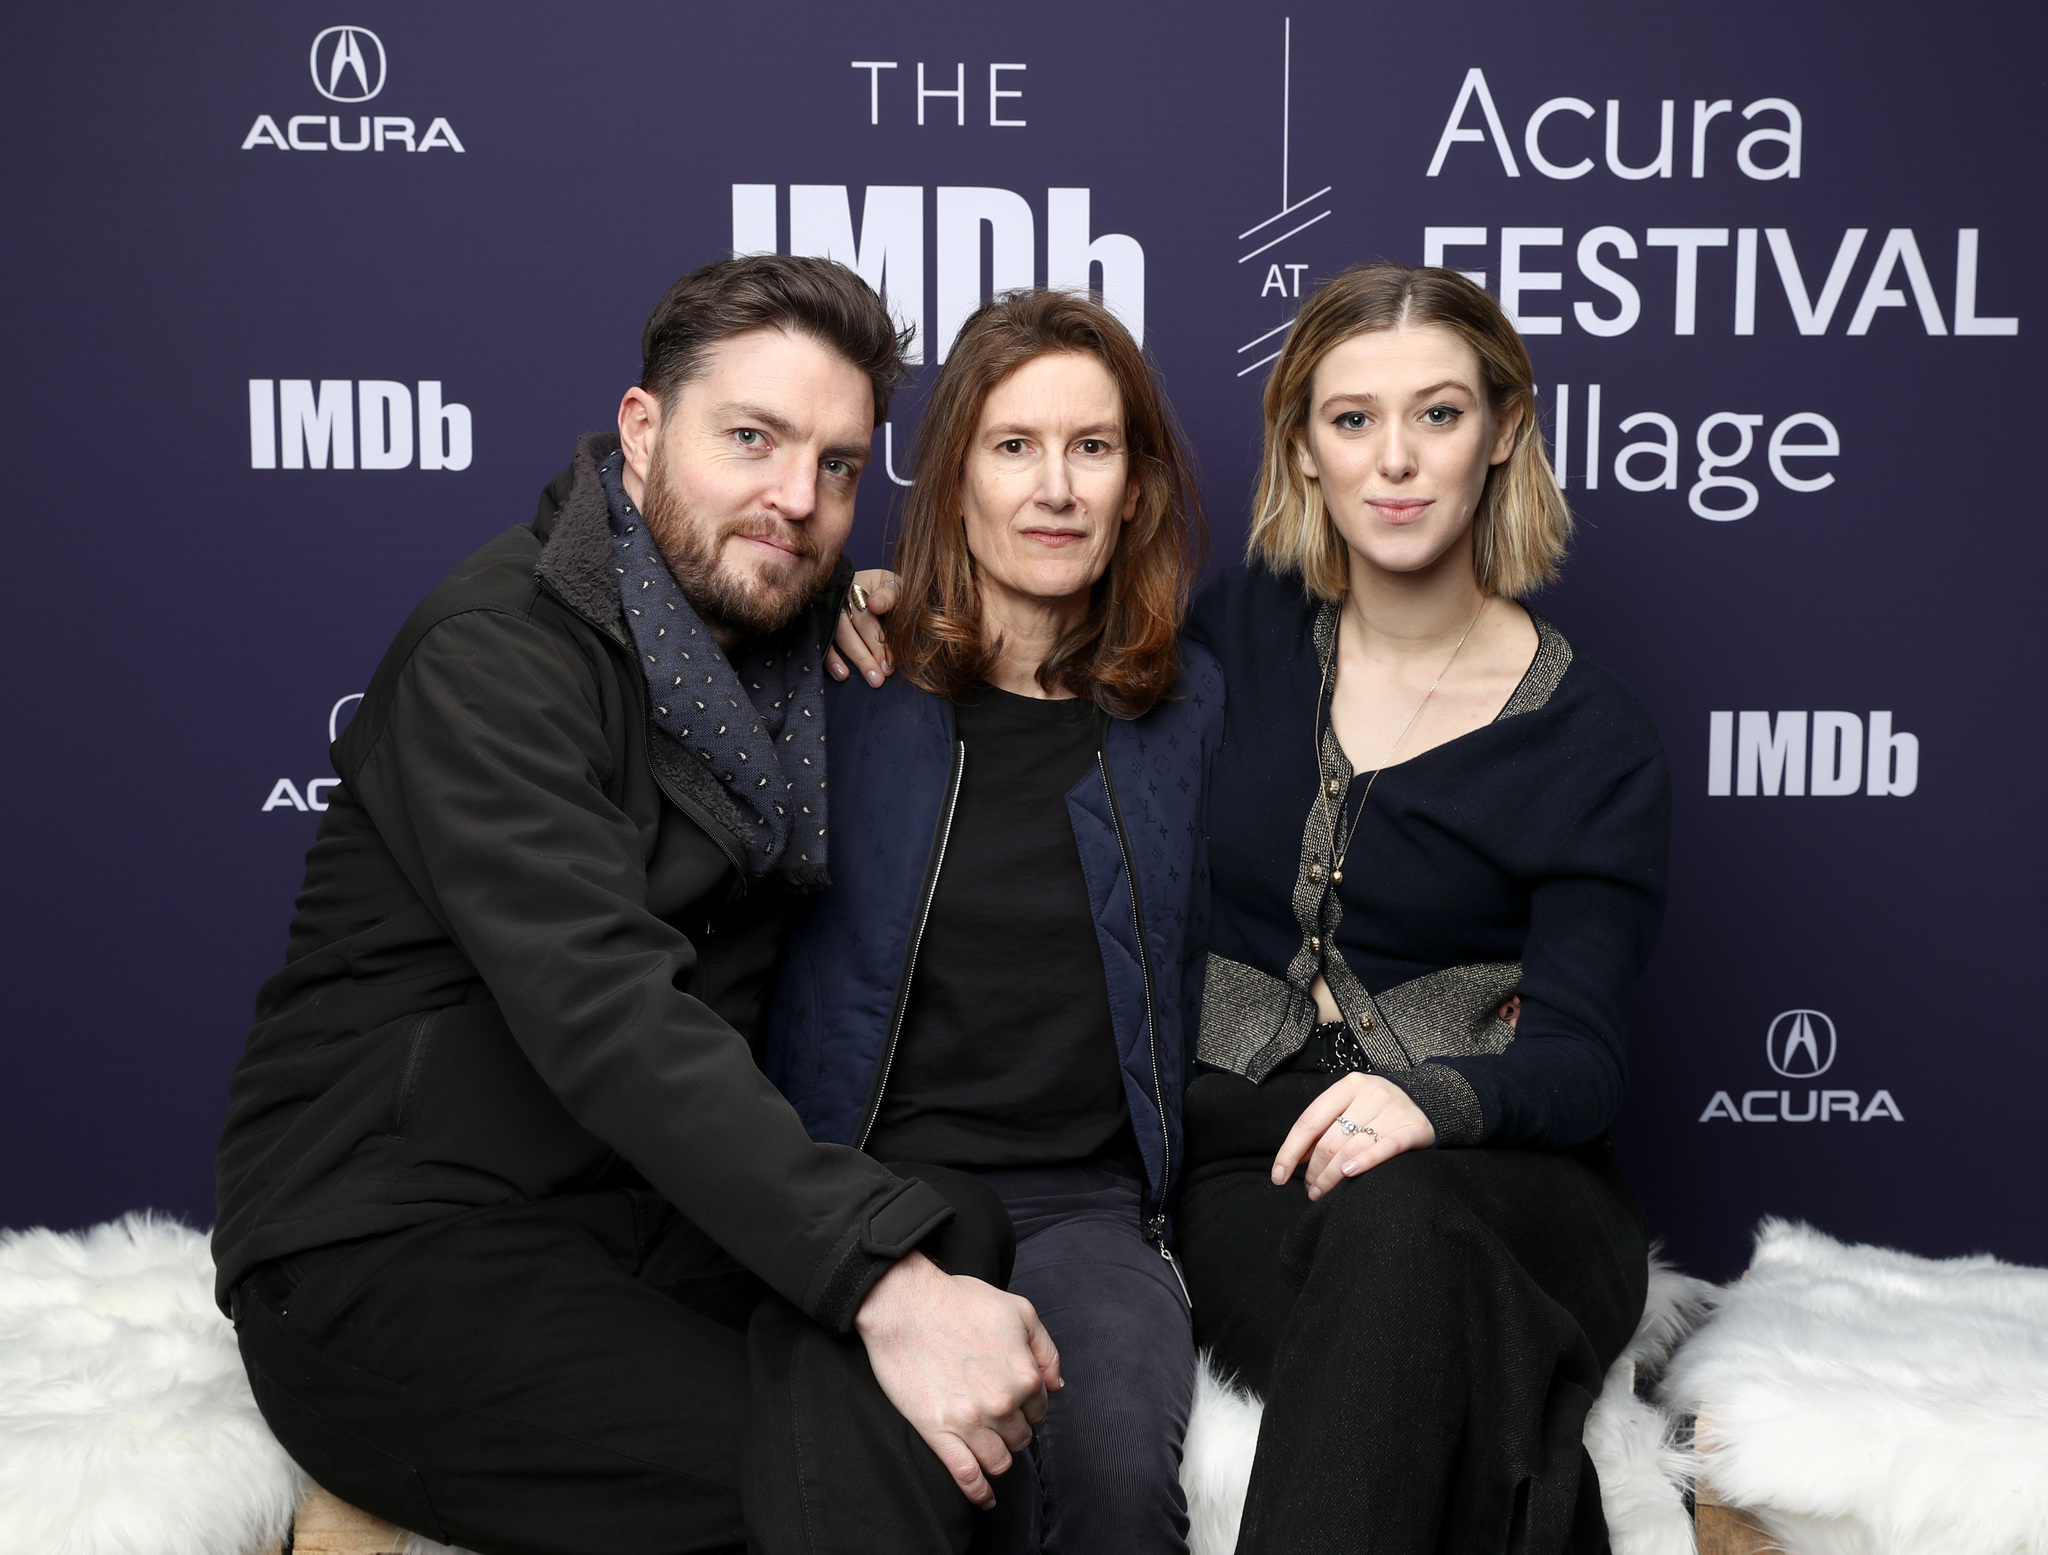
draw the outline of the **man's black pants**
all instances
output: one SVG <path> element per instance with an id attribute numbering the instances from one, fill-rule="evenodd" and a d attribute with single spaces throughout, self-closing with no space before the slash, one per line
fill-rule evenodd
<path id="1" fill-rule="evenodd" d="M 597 1193 L 469 1211 L 411 1230 L 318 1250 L 261 1267 L 236 1292 L 240 1348 L 264 1417 L 295 1461 L 334 1495 L 413 1531 L 489 1555 L 668 1555 L 704 1551 L 965 1551 L 980 1520 L 943 1467 L 878 1388 L 858 1336 L 833 1336 L 762 1285 L 655 1193 Z M 947 1270 L 1004 1285 L 1015 1245 L 1007 1213 L 989 1189 L 965 1174 L 915 1165 L 896 1170 L 926 1179 L 955 1205 L 956 1215 L 923 1249 Z"/>

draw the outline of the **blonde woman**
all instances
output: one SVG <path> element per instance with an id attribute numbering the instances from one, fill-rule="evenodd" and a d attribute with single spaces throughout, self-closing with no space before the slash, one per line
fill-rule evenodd
<path id="1" fill-rule="evenodd" d="M 1645 1226 L 1606 1137 L 1621 1100 L 1627 1010 L 1662 915 L 1669 816 L 1666 764 L 1651 716 L 1626 686 L 1517 601 L 1557 575 L 1571 520 L 1542 448 L 1528 352 L 1491 297 L 1455 272 L 1378 264 L 1341 273 L 1304 305 L 1265 392 L 1266 448 L 1248 557 L 1197 600 L 1187 634 L 1221 662 L 1230 696 L 1210 797 L 1213 921 L 1178 1231 L 1200 1342 L 1267 1401 L 1239 1551 L 1605 1551 L 1597 1478 L 1579 1442 L 1585 1413 L 1644 1300 Z"/>

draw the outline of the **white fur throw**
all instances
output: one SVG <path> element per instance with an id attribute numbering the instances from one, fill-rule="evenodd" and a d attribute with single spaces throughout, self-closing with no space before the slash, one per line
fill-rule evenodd
<path id="1" fill-rule="evenodd" d="M 1230 1555 L 1234 1551 L 1243 1513 L 1263 1408 L 1259 1398 L 1225 1380 L 1206 1351 L 1199 1356 L 1195 1393 L 1183 1450 L 1181 1481 L 1187 1498 L 1190 1526 L 1188 1541 L 1190 1555 Z"/>
<path id="2" fill-rule="evenodd" d="M 1600 1475 L 1603 1503 L 1615 1555 L 1694 1555 L 1693 1526 L 1682 1497 L 1690 1476 L 1690 1456 L 1673 1442 L 1674 1420 L 1634 1393 L 1637 1370 L 1653 1375 L 1711 1307 L 1715 1287 L 1672 1271 L 1652 1256 L 1646 1308 L 1633 1341 L 1611 1369 L 1585 1424 L 1584 1441 Z M 1206 1353 L 1202 1357 L 1184 1453 L 1182 1479 L 1190 1506 L 1189 1555 L 1230 1555 L 1236 1546 L 1262 1411 L 1260 1400 L 1221 1379 Z"/>
<path id="3" fill-rule="evenodd" d="M 76 1236 L 37 1231 L 0 1233 L 0 1551 L 18 1555 L 243 1555 L 278 1550 L 298 1498 L 302 1478 L 262 1421 L 249 1390 L 231 1326 L 212 1303 L 213 1268 L 205 1236 L 166 1220 L 135 1214 Z"/>
<path id="4" fill-rule="evenodd" d="M 1984 1256 L 1935 1261 L 1868 1246 L 1844 1246 L 1805 1226 L 1770 1219 L 1760 1227 L 1750 1273 L 1725 1289 L 1717 1316 L 1677 1354 L 1663 1386 L 1669 1404 L 1704 1415 L 1702 1471 L 1720 1498 L 1751 1513 L 1790 1555 L 2036 1555 L 2048 1553 L 2048 1270 L 2018 1267 Z"/>
<path id="5" fill-rule="evenodd" d="M 1585 1424 L 1616 1555 L 1691 1555 L 1693 1534 L 1680 1497 L 1695 1460 L 1673 1443 L 1671 1409 L 1706 1415 L 1707 1473 L 1719 1496 L 1753 1514 L 1790 1555 L 2048 1555 L 2048 1273 L 1982 1257 L 1937 1261 L 1837 1243 L 1806 1227 L 1765 1221 L 1749 1276 L 1719 1292 L 1653 1264 L 1646 1315 Z M 278 1547 L 305 1482 L 264 1425 L 249 1392 L 230 1326 L 211 1304 L 212 1265 L 203 1234 L 145 1215 L 78 1233 L 0 1233 L 0 1555 L 265 1555 Z M 1228 1555 L 1234 1547 L 1258 1432 L 1260 1402 L 1220 1381 L 1204 1361 L 1182 1468 L 1189 1495 L 1192 1555 Z M 1636 1373 L 1655 1374 L 1670 1356 L 1659 1410 L 1635 1396 Z M 442 1549 L 416 1538 L 413 1555 Z"/>
<path id="6" fill-rule="evenodd" d="M 0 1233 L 0 1555 L 266 1555 L 278 1549 L 306 1482 L 266 1428 L 249 1391 L 231 1327 L 211 1302 L 212 1264 L 204 1234 L 146 1214 L 70 1235 L 39 1231 Z M 1613 1369 L 1586 1425 L 1586 1442 L 1599 1468 L 1616 1555 L 1691 1555 L 1691 1528 L 1680 1498 L 1686 1458 L 1672 1447 L 1668 1419 L 1634 1395 L 1635 1367 L 1653 1370 L 1698 1318 L 1710 1288 L 1652 1264 L 1650 1302 L 1633 1344 Z M 1203 1358 L 1182 1471 L 1190 1502 L 1192 1555 L 1229 1555 L 1235 1545 L 1262 1412 L 1259 1401 L 1221 1381 Z M 440 1555 L 448 1548 L 414 1535 L 406 1555 Z"/>

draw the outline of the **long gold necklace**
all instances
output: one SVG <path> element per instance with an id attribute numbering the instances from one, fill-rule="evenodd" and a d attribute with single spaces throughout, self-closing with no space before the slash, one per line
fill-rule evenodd
<path id="1" fill-rule="evenodd" d="M 1332 887 L 1342 885 L 1342 868 L 1378 775 L 1389 765 L 1417 719 L 1455 663 L 1460 651 L 1487 606 L 1484 598 L 1443 667 L 1376 768 L 1371 772 L 1340 849 L 1337 843 L 1336 819 L 1331 813 L 1330 802 L 1341 790 L 1336 778 L 1326 778 L 1319 786 L 1319 798 L 1325 821 L 1326 845 L 1330 853 L 1329 880 Z M 1323 665 L 1313 731 L 1316 770 L 1322 771 L 1322 720 L 1324 699 L 1330 690 L 1330 670 L 1340 651 L 1341 636 Z"/>

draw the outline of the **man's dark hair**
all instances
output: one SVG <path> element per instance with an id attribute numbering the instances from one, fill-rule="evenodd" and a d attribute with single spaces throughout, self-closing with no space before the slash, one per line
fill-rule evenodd
<path id="1" fill-rule="evenodd" d="M 907 376 L 903 358 L 912 331 L 899 332 L 878 296 L 855 271 L 836 261 L 802 256 L 749 255 L 702 265 L 675 283 L 653 311 L 644 330 L 642 389 L 660 399 L 666 415 L 674 394 L 701 372 L 707 351 L 718 342 L 755 329 L 772 328 L 808 335 L 866 373 L 872 385 L 877 423 L 885 417 L 892 391 Z"/>

